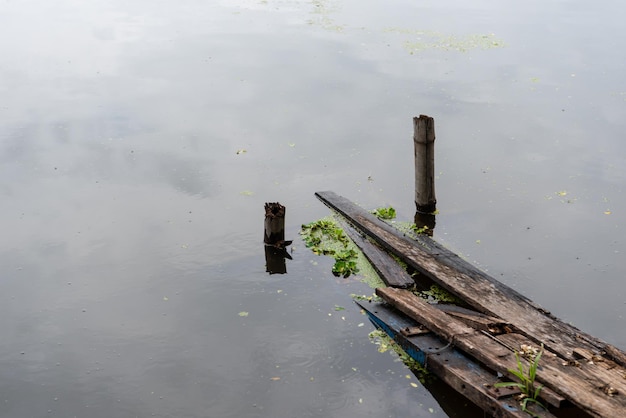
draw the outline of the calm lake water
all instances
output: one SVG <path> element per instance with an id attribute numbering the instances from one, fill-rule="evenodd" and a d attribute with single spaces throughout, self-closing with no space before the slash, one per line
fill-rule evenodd
<path id="1" fill-rule="evenodd" d="M 373 292 L 357 279 L 336 279 L 330 272 L 332 261 L 309 252 L 298 237 L 299 226 L 330 214 L 313 196 L 314 191 L 332 190 L 368 208 L 393 205 L 403 221 L 413 217 L 412 117 L 423 113 L 435 117 L 438 214 L 435 238 L 565 320 L 613 344 L 626 348 L 625 184 L 626 174 L 626 39 L 623 35 L 624 2 L 542 1 L 513 2 L 304 0 L 196 1 L 0 1 L 0 191 L 2 198 L 0 261 L 0 417 L 444 417 L 457 414 L 459 402 L 426 390 L 393 354 L 379 352 L 367 336 L 373 329 L 349 296 Z M 294 239 L 293 260 L 287 260 L 287 274 L 267 275 L 262 241 L 264 202 L 279 201 L 287 207 L 287 239 Z"/>

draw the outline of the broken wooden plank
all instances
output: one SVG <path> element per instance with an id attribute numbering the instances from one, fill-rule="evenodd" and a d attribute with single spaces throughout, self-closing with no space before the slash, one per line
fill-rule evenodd
<path id="1" fill-rule="evenodd" d="M 608 351 L 613 348 L 612 358 L 619 363 L 620 350 L 563 322 L 524 296 L 489 276 L 427 236 L 420 235 L 415 239 L 409 238 L 346 199 L 330 191 L 315 193 L 320 200 L 343 216 L 353 225 L 376 242 L 386 250 L 402 259 L 406 263 L 482 313 L 498 317 L 512 324 L 523 334 L 568 360 L 575 360 L 572 355 L 574 349 L 580 347 L 596 351 Z"/>
<path id="2" fill-rule="evenodd" d="M 578 367 L 563 365 L 557 356 L 547 353 L 542 358 L 535 381 L 543 384 L 564 397 L 590 415 L 598 417 L 608 417 L 619 416 L 620 412 L 626 410 L 626 381 L 619 381 L 602 369 L 589 367 L 583 364 Z M 471 357 L 488 367 L 513 378 L 508 370 L 517 368 L 517 362 L 512 352 L 502 354 L 502 346 L 494 339 L 468 326 L 433 307 L 409 291 L 391 288 L 378 288 L 375 292 L 386 301 L 411 318 L 425 326 Z M 527 371 L 529 366 L 525 359 L 520 359 Z"/>
<path id="3" fill-rule="evenodd" d="M 368 315 L 373 324 L 384 331 L 392 338 L 413 358 L 457 392 L 461 394 L 494 417 L 513 418 L 526 418 L 530 415 L 522 411 L 518 401 L 513 396 L 520 391 L 510 391 L 506 388 L 500 388 L 497 392 L 493 389 L 492 385 L 496 378 L 492 372 L 474 361 L 461 352 L 449 346 L 432 333 L 409 336 L 403 335 L 401 331 L 407 328 L 418 328 L 420 324 L 407 317 L 398 315 L 392 307 L 377 303 L 356 302 Z M 550 412 L 537 410 L 539 417 L 546 418 L 555 417 Z"/>
<path id="4" fill-rule="evenodd" d="M 415 285 L 413 278 L 394 260 L 384 251 L 370 241 L 365 237 L 350 227 L 344 227 L 344 231 L 361 250 L 372 266 L 387 286 L 401 288 L 407 288 Z"/>
<path id="5" fill-rule="evenodd" d="M 475 311 L 454 305 L 442 304 L 436 304 L 436 308 L 443 311 L 452 316 L 460 320 L 470 327 L 488 332 L 493 335 L 513 332 L 514 328 L 512 325 L 498 318 L 480 313 Z"/>

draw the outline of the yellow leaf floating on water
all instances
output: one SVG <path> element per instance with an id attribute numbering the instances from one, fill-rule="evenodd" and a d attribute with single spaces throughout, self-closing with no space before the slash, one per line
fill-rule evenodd
<path id="1" fill-rule="evenodd" d="M 248 190 L 245 190 L 239 193 L 242 195 L 247 196 L 252 196 L 253 194 L 253 192 Z"/>
<path id="2" fill-rule="evenodd" d="M 168 297 L 164 296 L 163 299 L 163 301 L 167 301 L 170 299 Z"/>
<path id="3" fill-rule="evenodd" d="M 278 381 L 282 378 L 278 377 L 271 377 L 270 380 L 274 381 Z"/>
<path id="4" fill-rule="evenodd" d="M 609 210 L 605 210 L 607 211 L 604 211 L 605 216 L 606 215 L 610 215 L 612 212 Z"/>
<path id="5" fill-rule="evenodd" d="M 246 153 L 248 151 L 245 149 L 240 149 L 236 151 L 237 156 L 238 155 Z"/>
<path id="6" fill-rule="evenodd" d="M 410 385 L 415 388 L 419 387 L 418 386 L 416 383 L 412 382 L 411 381 Z"/>
<path id="7" fill-rule="evenodd" d="M 562 191 L 558 191 L 556 194 L 559 196 L 566 196 L 568 194 L 566 190 L 565 192 L 564 190 Z"/>
<path id="8" fill-rule="evenodd" d="M 238 315 L 241 317 L 247 317 L 249 314 L 249 312 L 243 311 L 241 313 L 240 311 Z"/>

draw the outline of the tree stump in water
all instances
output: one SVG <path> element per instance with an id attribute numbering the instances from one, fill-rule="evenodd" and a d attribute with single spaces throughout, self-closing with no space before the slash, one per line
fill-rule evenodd
<path id="1" fill-rule="evenodd" d="M 285 215 L 286 207 L 277 202 L 265 203 L 264 239 L 266 264 L 266 271 L 271 274 L 286 274 L 286 269 L 285 258 L 291 259 L 291 257 L 285 248 L 293 242 L 284 240 Z"/>
<path id="2" fill-rule="evenodd" d="M 284 234 L 285 214 L 286 208 L 278 202 L 272 203 L 265 203 L 264 243 L 268 245 L 279 246 L 284 246 Z"/>

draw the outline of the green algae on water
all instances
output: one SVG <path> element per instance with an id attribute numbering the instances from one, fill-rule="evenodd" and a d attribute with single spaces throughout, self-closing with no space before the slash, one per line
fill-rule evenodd
<path id="1" fill-rule="evenodd" d="M 402 361 L 407 367 L 415 373 L 421 383 L 425 383 L 426 380 L 430 375 L 427 369 L 405 352 L 400 345 L 382 330 L 378 329 L 374 331 L 370 332 L 368 336 L 371 342 L 377 346 L 380 353 L 390 352 L 395 356 L 398 361 Z"/>
<path id="2" fill-rule="evenodd" d="M 421 297 L 425 299 L 430 303 L 443 303 L 459 305 L 463 303 L 458 299 L 458 298 L 443 288 L 435 284 L 430 286 L 429 290 L 417 291 L 416 295 Z"/>
<path id="3" fill-rule="evenodd" d="M 405 41 L 404 48 L 411 54 L 433 49 L 449 51 L 465 52 L 478 49 L 483 50 L 505 47 L 505 43 L 493 34 L 483 34 L 453 35 L 445 34 L 434 31 L 415 30 L 399 28 L 388 28 L 384 32 L 408 36 L 412 38 Z"/>

